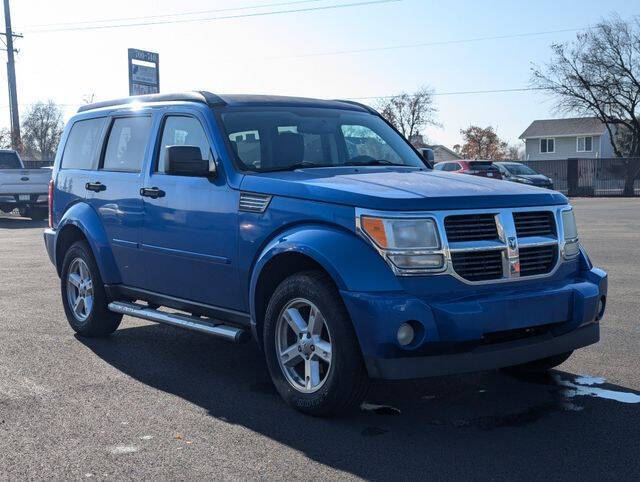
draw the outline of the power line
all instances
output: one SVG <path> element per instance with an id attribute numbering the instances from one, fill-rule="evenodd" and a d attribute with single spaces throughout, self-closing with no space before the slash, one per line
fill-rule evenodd
<path id="1" fill-rule="evenodd" d="M 532 87 L 528 88 L 521 88 L 499 89 L 480 90 L 472 91 L 461 91 L 439 92 L 435 92 L 431 95 L 436 96 L 461 95 L 474 94 L 503 93 L 524 92 L 533 91 L 548 90 L 547 88 L 541 87 Z M 355 97 L 346 97 L 347 100 L 359 100 L 382 99 L 389 99 L 398 97 L 403 94 L 398 94 L 394 95 L 377 96 Z"/>
<path id="2" fill-rule="evenodd" d="M 242 60 L 276 60 L 315 57 L 353 54 L 402 49 L 417 48 L 433 46 L 447 45 L 478 42 L 483 41 L 498 40 L 528 37 L 570 32 L 574 32 L 596 28 L 593 26 L 588 26 L 584 27 L 532 32 L 518 33 L 493 36 L 476 37 L 464 39 L 457 39 L 427 42 L 423 42 L 374 47 L 348 50 L 339 50 L 295 55 L 246 58 Z M 225 59 L 223 61 L 236 61 L 239 59 Z"/>
<path id="3" fill-rule="evenodd" d="M 150 15 L 131 17 L 127 17 L 103 19 L 91 20 L 75 22 L 64 22 L 41 24 L 25 25 L 24 28 L 31 29 L 45 27 L 72 27 L 78 25 L 98 24 L 108 22 L 114 22 L 131 21 L 147 19 L 198 15 L 231 11 L 237 11 L 268 8 L 288 5 L 323 2 L 327 0 L 296 0 L 294 1 L 288 1 L 266 4 L 257 4 L 238 7 L 232 7 L 204 10 L 185 12 L 178 12 L 169 14 L 157 15 Z"/>
<path id="4" fill-rule="evenodd" d="M 402 0 L 368 0 L 363 1 L 313 7 L 307 7 L 294 9 L 278 10 L 263 12 L 256 12 L 252 13 L 188 19 L 175 19 L 133 23 L 119 24 L 103 25 L 81 26 L 65 28 L 56 28 L 24 31 L 32 34 L 60 32 L 96 30 L 119 28 L 135 27 L 184 23 L 204 22 L 220 20 L 257 17 L 262 16 L 271 16 L 281 14 L 309 12 L 352 7 L 401 2 Z"/>

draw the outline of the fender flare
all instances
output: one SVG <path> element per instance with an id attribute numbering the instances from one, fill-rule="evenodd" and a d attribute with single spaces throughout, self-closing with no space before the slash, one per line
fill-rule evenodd
<path id="1" fill-rule="evenodd" d="M 121 277 L 112 252 L 108 237 L 96 212 L 87 203 L 79 202 L 70 207 L 64 214 L 58 224 L 55 246 L 56 259 L 62 233 L 70 226 L 73 226 L 81 231 L 86 239 L 92 251 L 94 256 L 104 284 L 121 283 Z M 60 271 L 62 268 L 61 264 L 63 260 L 56 260 L 56 265 Z"/>
<path id="2" fill-rule="evenodd" d="M 256 289 L 263 268 L 275 257 L 287 253 L 298 253 L 309 257 L 319 264 L 331 277 L 339 290 L 349 291 L 372 292 L 378 291 L 389 292 L 402 290 L 400 283 L 382 257 L 365 241 L 352 232 L 337 226 L 330 226 L 319 224 L 307 224 L 296 226 L 278 234 L 264 247 L 253 266 L 250 278 L 249 295 L 249 307 L 252 320 L 256 321 Z"/>

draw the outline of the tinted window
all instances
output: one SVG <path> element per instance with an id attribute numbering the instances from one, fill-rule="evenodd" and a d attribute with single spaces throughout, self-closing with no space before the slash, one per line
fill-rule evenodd
<path id="1" fill-rule="evenodd" d="M 151 121 L 151 117 L 128 117 L 124 118 L 118 118 L 114 120 L 109 136 L 102 169 L 116 171 L 139 172 L 143 163 L 145 150 L 149 135 Z"/>
<path id="2" fill-rule="evenodd" d="M 515 175 L 532 175 L 539 174 L 535 170 L 525 165 L 521 164 L 510 164 L 505 166 L 509 172 Z"/>
<path id="3" fill-rule="evenodd" d="M 434 170 L 445 170 L 446 164 L 442 163 L 439 163 L 434 166 Z"/>
<path id="4" fill-rule="evenodd" d="M 194 146 L 200 149 L 202 159 L 208 159 L 212 164 L 213 160 L 211 150 L 204 130 L 198 120 L 192 117 L 184 116 L 170 116 L 165 119 L 157 168 L 157 172 L 165 172 L 167 146 L 183 145 L 190 146 Z"/>
<path id="5" fill-rule="evenodd" d="M 73 124 L 65 145 L 61 165 L 62 169 L 95 169 L 97 152 L 101 134 L 106 120 L 105 118 L 93 119 L 78 121 Z"/>
<path id="6" fill-rule="evenodd" d="M 484 162 L 480 161 L 482 162 L 469 162 L 469 165 L 470 169 L 478 171 L 489 171 L 496 170 L 496 169 L 491 162 Z"/>
<path id="7" fill-rule="evenodd" d="M 222 120 L 235 156 L 244 168 L 258 171 L 286 169 L 299 164 L 307 166 L 380 165 L 390 164 L 416 167 L 426 167 L 421 159 L 405 140 L 379 117 L 368 113 L 339 109 L 296 107 L 266 107 L 262 108 L 230 109 L 222 113 Z"/>
<path id="8" fill-rule="evenodd" d="M 18 155 L 14 152 L 0 152 L 0 169 L 19 169 L 22 167 L 19 160 Z"/>

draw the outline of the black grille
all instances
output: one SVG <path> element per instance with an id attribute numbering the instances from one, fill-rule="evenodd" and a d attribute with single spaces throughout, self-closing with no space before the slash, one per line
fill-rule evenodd
<path id="1" fill-rule="evenodd" d="M 517 212 L 513 214 L 516 230 L 518 237 L 555 235 L 556 234 L 554 217 L 552 212 L 544 211 L 539 212 Z"/>
<path id="2" fill-rule="evenodd" d="M 529 276 L 549 273 L 555 265 L 557 256 L 557 246 L 553 245 L 548 246 L 522 247 L 519 250 L 520 264 L 520 276 Z"/>
<path id="3" fill-rule="evenodd" d="M 452 253 L 453 269 L 462 277 L 470 281 L 478 281 L 498 279 L 503 277 L 502 257 L 501 250 L 488 250 L 490 251 L 467 252 L 458 252 Z"/>
<path id="4" fill-rule="evenodd" d="M 445 226 L 447 237 L 449 242 L 457 242 L 486 240 L 493 240 L 498 238 L 498 234 L 494 214 L 474 214 L 470 215 L 449 216 L 445 218 Z"/>

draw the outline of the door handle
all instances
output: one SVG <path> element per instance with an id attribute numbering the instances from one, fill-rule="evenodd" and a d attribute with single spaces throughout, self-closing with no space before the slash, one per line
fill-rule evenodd
<path id="1" fill-rule="evenodd" d="M 98 181 L 96 182 L 87 182 L 85 186 L 86 190 L 96 192 L 100 192 L 106 190 L 106 185 L 102 184 L 102 183 Z"/>
<path id="2" fill-rule="evenodd" d="M 140 195 L 144 197 L 149 197 L 153 199 L 158 199 L 156 198 L 164 197 L 166 193 L 162 190 L 156 187 L 152 187 L 150 188 L 141 188 L 140 191 Z"/>

